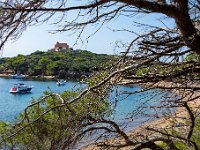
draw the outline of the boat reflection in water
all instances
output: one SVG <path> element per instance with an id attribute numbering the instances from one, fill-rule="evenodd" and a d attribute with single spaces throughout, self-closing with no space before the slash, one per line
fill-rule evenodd
<path id="1" fill-rule="evenodd" d="M 26 93 L 31 92 L 31 91 L 33 87 L 34 86 L 29 86 L 22 83 L 18 83 L 16 84 L 11 88 L 9 92 L 12 93 Z"/>

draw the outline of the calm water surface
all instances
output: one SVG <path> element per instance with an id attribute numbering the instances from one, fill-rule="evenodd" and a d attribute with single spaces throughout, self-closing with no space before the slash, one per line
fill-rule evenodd
<path id="1" fill-rule="evenodd" d="M 70 90 L 79 88 L 84 86 L 84 84 L 81 84 L 77 82 L 67 82 L 65 86 L 58 86 L 56 85 L 56 81 L 34 81 L 24 80 L 12 79 L 0 78 L 0 120 L 7 121 L 12 121 L 19 113 L 23 112 L 24 108 L 30 104 L 33 98 L 38 98 L 43 95 L 44 90 L 45 91 L 50 90 L 54 92 L 60 93 L 66 90 Z M 117 120 L 120 121 L 120 119 L 124 118 L 129 117 L 133 114 L 134 110 L 138 110 L 142 103 L 143 106 L 148 105 L 155 105 L 161 100 L 162 100 L 164 95 L 167 93 L 159 90 L 153 90 L 146 92 L 140 93 L 133 95 L 129 95 L 129 92 L 133 92 L 139 90 L 141 87 L 136 86 L 132 87 L 120 86 L 116 86 L 115 91 L 111 93 L 109 100 L 113 103 L 112 107 L 114 111 L 114 113 L 109 117 L 113 120 Z M 31 93 L 23 94 L 13 94 L 9 93 L 10 88 L 16 83 L 24 83 L 28 85 L 34 86 Z M 120 93 L 121 90 L 125 91 L 125 93 Z M 147 113 L 152 113 L 149 109 Z M 121 95 L 116 97 L 116 95 L 120 95 L 119 94 Z"/>
<path id="2" fill-rule="evenodd" d="M 66 90 L 77 89 L 84 85 L 82 85 L 76 82 L 66 82 L 68 83 L 64 86 L 58 86 L 56 85 L 56 81 L 34 81 L 24 80 L 12 79 L 0 78 L 0 120 L 6 121 L 10 121 L 15 118 L 16 115 L 22 112 L 23 112 L 24 108 L 30 104 L 33 98 L 38 98 L 43 95 L 44 95 L 43 92 L 49 90 L 53 91 L 51 92 L 55 92 L 59 93 L 62 92 Z M 22 83 L 33 86 L 31 93 L 21 94 L 13 94 L 9 93 L 10 88 L 16 83 Z"/>

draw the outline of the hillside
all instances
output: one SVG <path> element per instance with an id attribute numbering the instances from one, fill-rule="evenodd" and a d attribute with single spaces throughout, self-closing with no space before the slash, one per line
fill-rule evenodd
<path id="1" fill-rule="evenodd" d="M 57 78 L 75 79 L 79 78 L 84 75 L 85 76 L 89 76 L 93 71 L 97 71 L 105 65 L 114 59 L 115 57 L 110 55 L 102 54 L 96 54 L 88 51 L 82 50 L 75 50 L 71 51 L 65 51 L 61 52 L 49 51 L 47 52 L 37 51 L 31 54 L 26 56 L 22 55 L 19 55 L 15 57 L 9 58 L 1 58 L 0 61 L 0 72 L 3 73 L 10 71 L 10 72 L 17 73 L 25 74 L 29 76 L 54 76 Z"/>

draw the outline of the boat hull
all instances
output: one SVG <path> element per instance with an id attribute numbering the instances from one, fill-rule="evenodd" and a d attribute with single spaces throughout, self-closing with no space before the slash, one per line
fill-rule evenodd
<path id="1" fill-rule="evenodd" d="M 58 81 L 56 84 L 59 86 L 61 86 L 65 85 L 66 81 L 64 80 L 60 80 L 62 81 Z"/>
<path id="2" fill-rule="evenodd" d="M 66 84 L 64 83 L 57 82 L 58 87 L 59 86 L 62 86 Z"/>
<path id="3" fill-rule="evenodd" d="M 17 90 L 19 89 L 15 90 L 12 89 L 8 92 L 13 93 L 27 93 L 31 92 L 32 88 L 26 88 L 28 89 L 23 89 Z"/>
<path id="4" fill-rule="evenodd" d="M 24 77 L 24 76 L 20 74 L 21 75 L 18 74 L 14 74 L 16 75 L 11 75 L 11 78 L 16 79 L 23 79 Z"/>
<path id="5" fill-rule="evenodd" d="M 27 86 L 23 84 L 16 84 L 15 86 L 11 88 L 9 92 L 12 93 L 26 93 L 31 92 L 32 88 L 32 86 Z"/>

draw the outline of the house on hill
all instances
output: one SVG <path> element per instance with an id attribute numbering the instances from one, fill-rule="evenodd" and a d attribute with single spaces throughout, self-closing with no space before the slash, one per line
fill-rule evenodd
<path id="1" fill-rule="evenodd" d="M 69 49 L 69 45 L 66 43 L 61 43 L 57 42 L 54 47 L 54 51 L 65 51 Z"/>

